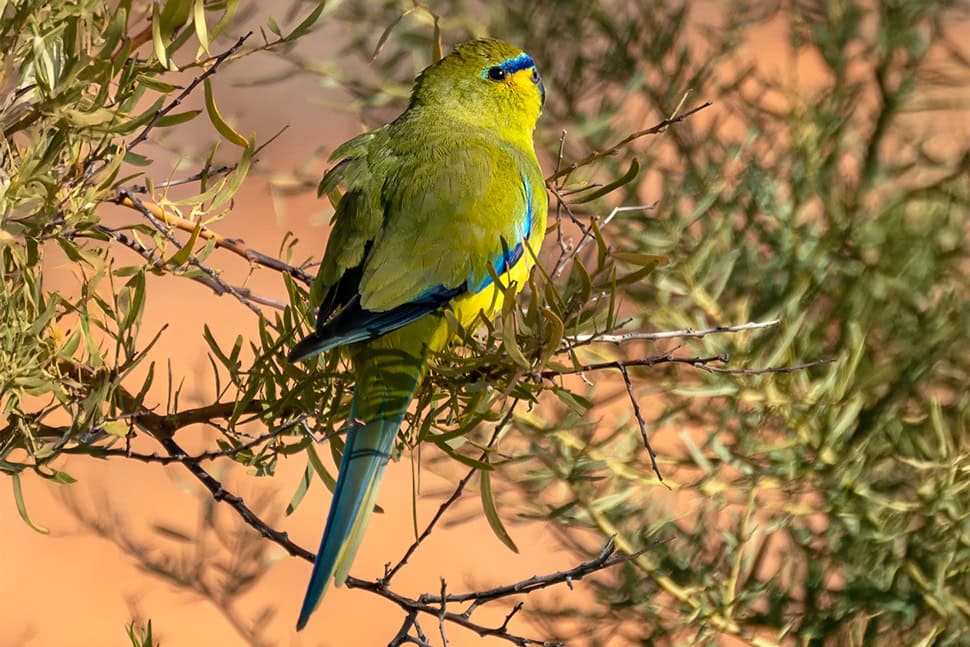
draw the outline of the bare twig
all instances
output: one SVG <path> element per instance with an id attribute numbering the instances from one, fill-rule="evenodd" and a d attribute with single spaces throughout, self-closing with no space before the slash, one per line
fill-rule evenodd
<path id="1" fill-rule="evenodd" d="M 417 610 L 412 610 L 406 615 L 401 627 L 398 632 L 389 643 L 389 647 L 397 647 L 407 642 L 419 645 L 419 647 L 432 647 L 420 626 L 417 619 Z M 410 631 L 413 626 L 416 636 L 410 635 Z"/>
<path id="2" fill-rule="evenodd" d="M 160 182 L 154 183 L 155 189 L 165 189 L 173 187 L 222 176 L 232 172 L 237 168 L 237 164 L 232 164 L 211 168 L 206 168 L 192 175 L 181 178 Z M 127 186 L 127 191 L 131 193 L 147 194 L 150 191 L 148 185 L 144 184 Z"/>
<path id="3" fill-rule="evenodd" d="M 230 458 L 260 445 L 305 422 L 307 416 L 301 416 L 295 419 L 274 427 L 265 433 L 249 441 L 238 446 L 220 450 L 209 451 L 194 455 L 178 454 L 159 455 L 154 453 L 146 454 L 131 452 L 130 449 L 111 448 L 95 446 L 80 446 L 63 449 L 63 453 L 82 453 L 96 458 L 121 457 L 144 462 L 166 465 L 173 463 L 195 463 L 222 458 Z"/>
<path id="4" fill-rule="evenodd" d="M 599 553 L 595 557 L 572 568 L 540 576 L 535 576 L 513 583 L 486 590 L 447 595 L 444 600 L 449 603 L 473 602 L 475 607 L 485 602 L 517 595 L 526 594 L 555 585 L 574 582 L 616 564 L 626 562 L 636 558 L 642 553 L 631 555 L 617 554 L 614 539 L 610 537 Z M 422 603 L 438 604 L 441 600 L 440 596 L 423 595 L 419 599 Z"/>
<path id="5" fill-rule="evenodd" d="M 192 265 L 204 273 L 225 292 L 230 294 L 259 317 L 263 318 L 267 325 L 276 331 L 276 325 L 264 317 L 262 312 L 237 290 L 222 279 L 216 271 L 201 262 L 195 255 L 190 253 L 187 260 Z M 144 203 L 141 199 L 125 190 L 121 190 L 120 195 L 127 200 L 168 240 L 178 247 L 182 248 L 182 243 L 173 235 L 167 225 L 160 220 Z"/>
<path id="6" fill-rule="evenodd" d="M 627 368 L 622 362 L 617 361 L 615 365 L 622 375 L 627 393 L 632 406 L 635 417 L 638 423 L 640 433 L 645 447 L 648 452 L 650 459 L 652 468 L 660 481 L 663 481 L 663 477 L 659 469 L 656 458 L 656 454 L 651 445 L 648 435 L 645 421 L 643 417 L 639 403 L 634 391 L 634 387 Z"/>
<path id="7" fill-rule="evenodd" d="M 601 228 L 607 226 L 618 214 L 637 211 L 648 211 L 656 208 L 658 202 L 654 202 L 649 204 L 633 205 L 615 207 L 600 225 Z M 594 240 L 590 230 L 577 245 L 571 256 L 575 257 L 588 245 Z"/>
<path id="8" fill-rule="evenodd" d="M 110 228 L 101 224 L 96 224 L 94 229 L 137 253 L 150 263 L 153 268 L 160 270 L 164 268 L 164 263 L 153 251 L 147 248 L 135 239 L 122 232 Z M 246 300 L 282 310 L 288 305 L 281 301 L 254 293 L 248 288 L 241 286 L 232 286 L 238 295 Z M 190 275 L 186 277 L 211 289 L 215 294 L 220 296 L 227 293 L 220 284 L 207 275 Z"/>
<path id="9" fill-rule="evenodd" d="M 771 367 L 754 369 L 734 368 L 721 367 L 700 363 L 696 367 L 709 372 L 725 374 L 740 375 L 747 375 L 752 376 L 779 373 L 788 373 L 795 372 L 818 366 L 825 365 L 836 361 L 835 358 L 826 358 L 809 362 L 777 367 Z"/>
<path id="10" fill-rule="evenodd" d="M 631 341 L 639 341 L 643 340 L 652 341 L 679 338 L 701 338 L 712 334 L 731 333 L 772 327 L 780 324 L 780 318 L 762 322 L 748 322 L 743 324 L 723 326 L 720 325 L 701 329 L 688 328 L 670 331 L 650 332 L 633 332 L 618 334 L 592 334 L 576 335 L 565 339 L 576 345 L 594 342 L 612 343 L 618 345 Z"/>
<path id="11" fill-rule="evenodd" d="M 427 614 L 443 622 L 456 624 L 483 637 L 495 637 L 520 646 L 541 645 L 550 647 L 561 643 L 538 640 L 510 633 L 507 628 L 509 617 L 498 627 L 488 627 L 470 619 L 473 609 L 460 613 L 447 610 L 447 605 L 470 600 L 475 608 L 489 601 L 524 594 L 557 584 L 571 582 L 620 562 L 629 558 L 614 555 L 612 539 L 600 554 L 594 559 L 567 570 L 541 576 L 536 576 L 512 584 L 472 593 L 448 594 L 443 590 L 441 595 L 414 599 L 403 596 L 389 589 L 381 580 L 369 581 L 348 577 L 346 584 L 348 588 L 362 589 L 378 595 L 396 604 L 409 615 L 413 613 L 415 618 L 409 623 L 417 628 L 418 639 L 408 636 L 407 627 L 403 626 L 396 637 L 398 644 L 408 642 L 423 645 L 428 642 L 418 627 L 416 619 L 418 614 Z M 314 554 L 289 539 L 287 533 L 276 530 L 249 507 L 242 498 L 230 492 L 198 462 L 181 462 L 202 484 L 217 502 L 224 502 L 239 514 L 243 521 L 261 535 L 280 546 L 290 554 L 310 562 L 314 560 Z M 159 440 L 170 455 L 180 456 L 186 454 L 173 438 L 163 438 Z"/>
<path id="12" fill-rule="evenodd" d="M 635 132 L 626 137 L 616 144 L 604 150 L 595 152 L 580 160 L 572 163 L 563 168 L 560 168 L 546 179 L 547 185 L 551 186 L 554 181 L 568 175 L 577 169 L 614 154 L 622 148 L 635 140 L 646 136 L 661 133 L 670 125 L 683 121 L 712 105 L 712 102 L 708 101 L 683 113 L 664 120 L 649 128 Z"/>
<path id="13" fill-rule="evenodd" d="M 751 369 L 731 368 L 713 365 L 717 363 L 725 363 L 729 361 L 728 355 L 722 354 L 705 357 L 696 356 L 688 357 L 675 356 L 669 353 L 649 357 L 627 360 L 594 363 L 577 366 L 543 370 L 539 375 L 543 378 L 550 379 L 562 375 L 579 374 L 602 370 L 617 369 L 618 363 L 626 368 L 655 366 L 661 364 L 687 364 L 714 373 L 745 375 L 759 375 L 773 373 L 789 373 L 829 363 L 836 360 L 832 359 L 822 359 L 810 362 L 778 367 Z"/>
<path id="14" fill-rule="evenodd" d="M 184 231 L 193 233 L 198 229 L 198 238 L 206 240 L 214 240 L 217 247 L 225 249 L 255 264 L 277 271 L 288 274 L 306 285 L 312 284 L 312 278 L 300 268 L 286 263 L 281 260 L 251 249 L 242 240 L 228 238 L 205 226 L 200 227 L 199 222 L 183 218 L 150 201 L 140 200 L 140 207 L 133 199 L 132 189 L 121 189 L 115 203 L 144 213 L 146 209 L 157 219 L 163 222 L 170 227 Z"/>
<path id="15" fill-rule="evenodd" d="M 446 581 L 444 577 L 441 578 L 440 597 L 440 612 L 438 616 L 439 631 L 442 641 L 444 647 L 448 647 L 449 643 L 446 633 L 445 625 L 447 616 L 446 587 Z"/>

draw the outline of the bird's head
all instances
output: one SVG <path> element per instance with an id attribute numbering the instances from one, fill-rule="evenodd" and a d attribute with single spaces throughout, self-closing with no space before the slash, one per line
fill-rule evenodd
<path id="1" fill-rule="evenodd" d="M 428 108 L 454 119 L 494 130 L 516 139 L 525 137 L 530 139 L 545 98 L 545 89 L 533 59 L 526 53 L 507 43 L 494 39 L 479 39 L 458 44 L 452 53 L 425 69 L 417 78 L 411 100 L 411 107 Z"/>

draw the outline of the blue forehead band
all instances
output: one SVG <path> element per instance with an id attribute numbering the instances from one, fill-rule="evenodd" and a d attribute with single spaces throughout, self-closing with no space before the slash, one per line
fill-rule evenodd
<path id="1" fill-rule="evenodd" d="M 497 66 L 502 69 L 508 74 L 512 74 L 519 71 L 536 67 L 534 61 L 528 54 L 523 53 L 513 58 L 507 59 Z M 487 76 L 489 68 L 486 68 L 481 75 L 483 78 Z"/>

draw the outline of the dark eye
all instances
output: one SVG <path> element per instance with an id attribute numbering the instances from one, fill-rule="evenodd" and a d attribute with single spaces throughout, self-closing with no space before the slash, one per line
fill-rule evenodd
<path id="1" fill-rule="evenodd" d="M 506 71 L 502 67 L 498 66 L 493 66 L 487 70 L 487 74 L 488 78 L 494 81 L 503 81 L 506 77 Z"/>
<path id="2" fill-rule="evenodd" d="M 533 68 L 531 74 L 531 79 L 533 83 L 538 83 L 540 79 L 540 77 L 537 69 Z"/>

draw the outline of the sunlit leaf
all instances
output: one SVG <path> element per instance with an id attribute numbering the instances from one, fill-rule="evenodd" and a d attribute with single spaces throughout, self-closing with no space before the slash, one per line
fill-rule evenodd
<path id="1" fill-rule="evenodd" d="M 488 471 L 480 471 L 481 487 L 481 498 L 485 515 L 490 527 L 497 538 L 511 550 L 517 554 L 519 551 L 516 545 L 507 531 L 502 522 L 495 505 L 491 485 L 491 473 Z"/>

